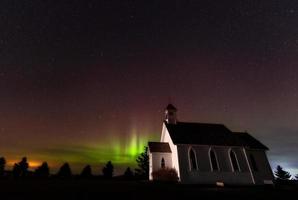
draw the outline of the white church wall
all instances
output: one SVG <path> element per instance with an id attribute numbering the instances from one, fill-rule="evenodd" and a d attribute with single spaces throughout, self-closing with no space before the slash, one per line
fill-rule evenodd
<path id="1" fill-rule="evenodd" d="M 161 133 L 161 138 L 160 142 L 165 142 L 169 143 L 170 149 L 171 147 L 172 155 L 172 168 L 176 169 L 179 179 L 180 179 L 180 171 L 178 159 L 177 147 L 173 142 L 167 129 L 165 124 L 163 122 L 162 135 Z"/>
<path id="2" fill-rule="evenodd" d="M 165 163 L 165 167 L 172 168 L 172 153 L 167 153 L 153 152 L 151 153 L 150 151 L 149 156 L 149 164 L 150 162 L 149 171 L 149 180 L 153 180 L 152 173 L 153 172 L 158 170 L 161 169 L 161 162 L 162 158 L 164 159 Z"/>
<path id="3" fill-rule="evenodd" d="M 229 172 L 233 171 L 233 169 L 230 156 L 230 151 L 231 151 L 235 152 L 237 161 L 239 165 L 240 171 L 241 172 L 245 172 L 249 173 L 249 170 L 248 165 L 246 161 L 245 156 L 242 150 L 242 147 L 238 147 L 220 146 L 216 146 L 212 148 L 216 151 L 220 169 L 220 171 L 225 172 Z"/>
<path id="4" fill-rule="evenodd" d="M 238 162 L 240 169 L 241 172 L 248 172 L 250 173 L 249 167 L 246 160 L 245 155 L 243 151 L 243 148 L 241 147 L 232 147 L 231 150 L 233 150 L 235 152 Z M 232 165 L 230 165 L 231 170 L 232 169 Z"/>
<path id="5" fill-rule="evenodd" d="M 230 147 L 212 147 L 216 153 L 220 170 L 218 171 L 212 171 L 211 168 L 209 156 L 209 152 L 210 146 L 202 145 L 193 145 L 191 146 L 194 150 L 196 154 L 198 166 L 198 170 L 190 170 L 189 163 L 188 150 L 189 152 L 190 145 L 178 145 L 178 154 L 180 170 L 180 174 L 181 182 L 186 183 L 212 184 L 214 184 L 217 182 L 223 182 L 226 184 L 252 184 L 252 180 L 250 174 L 247 167 L 242 166 L 245 170 L 238 172 L 233 172 L 231 166 L 229 156 L 229 151 Z M 244 158 L 244 154 L 242 154 L 237 150 L 238 155 L 241 165 L 245 165 L 243 162 Z"/>
<path id="6" fill-rule="evenodd" d="M 245 149 L 248 159 L 248 161 L 250 164 L 254 180 L 256 185 L 261 185 L 265 183 L 273 183 L 274 176 L 265 151 L 263 150 L 249 149 Z M 253 156 L 256 162 L 256 164 L 257 170 L 254 169 L 251 158 L 251 154 Z"/>

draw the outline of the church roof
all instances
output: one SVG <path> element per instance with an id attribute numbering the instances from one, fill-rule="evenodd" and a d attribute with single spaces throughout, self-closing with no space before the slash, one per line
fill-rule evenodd
<path id="1" fill-rule="evenodd" d="M 256 149 L 263 149 L 268 150 L 268 148 L 256 139 L 247 133 L 237 133 L 231 132 L 228 128 L 221 124 L 198 123 L 178 122 L 175 124 L 171 124 L 165 123 L 174 144 L 192 144 L 207 145 L 230 146 L 243 146 Z"/>
<path id="2" fill-rule="evenodd" d="M 267 147 L 258 140 L 252 136 L 248 133 L 244 132 L 233 132 L 235 136 L 237 136 L 240 141 L 242 142 L 243 146 L 245 146 L 256 149 L 264 149 L 268 150 L 269 148 Z"/>
<path id="3" fill-rule="evenodd" d="M 171 151 L 170 147 L 168 143 L 160 142 L 150 142 L 148 143 L 149 149 L 149 151 L 152 152 L 158 152 L 171 153 Z"/>

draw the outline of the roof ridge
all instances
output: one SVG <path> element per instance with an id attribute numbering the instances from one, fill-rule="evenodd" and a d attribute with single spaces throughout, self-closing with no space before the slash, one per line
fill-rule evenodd
<path id="1" fill-rule="evenodd" d="M 168 144 L 168 142 L 156 142 L 152 141 L 154 142 L 150 141 L 147 143 L 155 143 Z"/>
<path id="2" fill-rule="evenodd" d="M 265 145 L 261 143 L 258 139 L 253 137 L 253 136 L 246 132 L 233 132 L 223 124 L 206 123 L 190 122 L 177 122 L 177 124 L 166 124 L 167 129 L 174 144 L 202 144 L 213 145 L 236 146 L 247 146 L 254 149 L 269 149 Z"/>
<path id="3" fill-rule="evenodd" d="M 202 122 L 191 122 L 177 121 L 177 123 L 193 124 L 198 124 L 213 125 L 218 125 L 225 126 L 225 124 L 221 123 L 216 123 Z"/>

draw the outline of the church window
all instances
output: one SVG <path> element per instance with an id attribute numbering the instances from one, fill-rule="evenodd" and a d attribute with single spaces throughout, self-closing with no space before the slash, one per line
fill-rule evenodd
<path id="1" fill-rule="evenodd" d="M 229 154 L 232 167 L 233 171 L 235 172 L 239 172 L 240 170 L 239 164 L 238 161 L 236 154 L 232 149 Z"/>
<path id="2" fill-rule="evenodd" d="M 161 168 L 165 168 L 165 161 L 163 157 L 161 160 Z"/>
<path id="3" fill-rule="evenodd" d="M 211 149 L 209 153 L 210 160 L 211 166 L 212 171 L 219 171 L 219 168 L 217 158 L 215 153 L 214 150 Z"/>
<path id="4" fill-rule="evenodd" d="M 258 171 L 258 169 L 257 164 L 253 155 L 251 153 L 250 155 L 250 159 L 252 167 L 252 168 L 254 171 Z"/>
<path id="5" fill-rule="evenodd" d="M 189 151 L 189 158 L 190 170 L 197 170 L 198 168 L 197 164 L 195 151 L 191 148 Z"/>

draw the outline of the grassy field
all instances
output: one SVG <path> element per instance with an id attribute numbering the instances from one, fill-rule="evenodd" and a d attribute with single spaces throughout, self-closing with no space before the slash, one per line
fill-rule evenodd
<path id="1" fill-rule="evenodd" d="M 18 199 L 23 200 L 27 199 L 52 200 L 63 199 L 67 200 L 84 199 L 107 199 L 111 198 L 132 199 L 148 199 L 152 200 L 161 199 L 212 199 L 216 198 L 225 199 L 227 198 L 232 199 L 270 199 L 295 198 L 298 194 L 298 186 L 255 187 L 225 187 L 223 188 L 194 185 L 168 184 L 153 183 L 138 181 L 121 181 L 89 180 L 7 180 L 0 180 L 0 199 Z"/>

